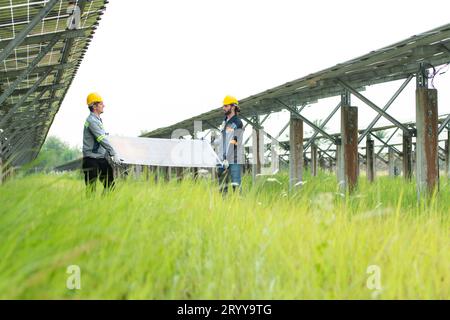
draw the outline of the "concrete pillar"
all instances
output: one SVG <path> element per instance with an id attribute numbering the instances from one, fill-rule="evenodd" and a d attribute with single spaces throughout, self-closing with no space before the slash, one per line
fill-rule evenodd
<path id="1" fill-rule="evenodd" d="M 340 138 L 338 142 L 336 145 L 336 175 L 338 184 L 343 188 L 345 188 L 344 168 L 344 164 L 342 148 L 342 142 Z"/>
<path id="2" fill-rule="evenodd" d="M 434 192 L 435 188 L 439 189 L 438 147 L 438 103 L 437 90 L 419 86 L 416 90 L 416 124 L 417 128 L 416 149 L 416 168 L 417 190 L 418 195 Z"/>
<path id="3" fill-rule="evenodd" d="M 295 118 L 295 116 L 291 114 L 290 123 L 290 142 L 289 163 L 290 185 L 290 189 L 294 188 L 298 182 L 301 182 L 303 177 L 303 122 L 301 119 Z"/>
<path id="4" fill-rule="evenodd" d="M 311 147 L 311 176 L 317 176 L 318 164 L 318 152 L 317 145 L 314 143 L 312 143 L 310 149 Z"/>
<path id="5" fill-rule="evenodd" d="M 345 186 L 349 191 L 353 191 L 357 185 L 358 173 L 358 160 L 359 162 L 358 153 L 358 108 L 346 105 L 341 105 L 341 132 L 342 142 L 341 151 L 342 155 Z"/>
<path id="6" fill-rule="evenodd" d="M 192 167 L 191 170 L 194 181 L 195 180 L 198 178 L 198 168 L 196 167 Z"/>
<path id="7" fill-rule="evenodd" d="M 176 178 L 179 183 L 183 178 L 183 176 L 184 172 L 183 167 L 176 167 Z"/>
<path id="8" fill-rule="evenodd" d="M 4 173 L 3 162 L 2 157 L 0 157 L 0 185 L 2 185 L 3 181 L 3 171 Z M 1 142 L 0 144 L 0 152 L 1 150 Z"/>
<path id="9" fill-rule="evenodd" d="M 388 150 L 388 166 L 389 176 L 394 177 L 395 177 L 395 153 L 393 148 L 389 147 Z"/>
<path id="10" fill-rule="evenodd" d="M 213 149 L 217 154 L 217 147 L 213 142 L 216 140 L 217 136 L 216 132 L 217 131 L 213 130 L 211 132 L 211 144 Z M 211 171 L 211 180 L 214 181 L 217 179 L 217 169 L 215 168 L 211 168 L 210 173 Z M 245 149 L 245 146 L 244 147 Z"/>
<path id="11" fill-rule="evenodd" d="M 445 165 L 446 171 L 446 175 L 450 180 L 450 129 L 447 131 L 448 135 L 446 142 L 445 148 L 446 158 L 446 167 Z"/>
<path id="12" fill-rule="evenodd" d="M 376 170 L 375 166 L 374 145 L 374 140 L 370 139 L 370 135 L 367 135 L 366 144 L 366 170 L 367 178 L 369 182 L 373 182 L 375 178 L 375 174 Z"/>
<path id="13" fill-rule="evenodd" d="M 171 167 L 163 167 L 164 180 L 167 182 L 169 182 L 171 179 Z"/>
<path id="14" fill-rule="evenodd" d="M 138 179 L 141 177 L 142 171 L 142 166 L 140 165 L 136 165 L 134 168 L 135 174 L 135 178 Z"/>
<path id="15" fill-rule="evenodd" d="M 274 174 L 278 172 L 279 170 L 279 163 L 278 146 L 278 142 L 274 139 L 272 139 L 271 146 L 271 166 L 272 174 Z"/>
<path id="16" fill-rule="evenodd" d="M 403 134 L 403 160 L 402 158 L 403 164 L 403 175 L 406 180 L 411 180 L 412 174 L 412 137 L 407 135 Z"/>
<path id="17" fill-rule="evenodd" d="M 262 161 L 263 163 L 264 155 L 264 141 L 263 130 L 261 129 L 253 129 L 252 136 L 252 155 L 253 159 L 252 168 L 252 173 L 253 181 L 255 181 L 256 177 L 256 175 L 261 173 Z"/>

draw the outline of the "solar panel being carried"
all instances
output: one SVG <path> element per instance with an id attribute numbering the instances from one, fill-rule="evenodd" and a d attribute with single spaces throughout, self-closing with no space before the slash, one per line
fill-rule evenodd
<path id="1" fill-rule="evenodd" d="M 0 0 L 0 158 L 14 166 L 20 166 L 34 159 L 37 155 L 47 135 L 56 113 L 57 113 L 78 69 L 108 2 L 104 0 Z"/>

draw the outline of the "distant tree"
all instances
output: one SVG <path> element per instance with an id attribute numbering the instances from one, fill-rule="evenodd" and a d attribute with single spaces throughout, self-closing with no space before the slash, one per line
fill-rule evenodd
<path id="1" fill-rule="evenodd" d="M 48 137 L 39 153 L 38 157 L 35 161 L 34 166 L 46 171 L 50 170 L 54 167 L 79 158 L 82 156 L 81 150 L 79 148 L 70 146 L 59 138 L 55 136 Z"/>

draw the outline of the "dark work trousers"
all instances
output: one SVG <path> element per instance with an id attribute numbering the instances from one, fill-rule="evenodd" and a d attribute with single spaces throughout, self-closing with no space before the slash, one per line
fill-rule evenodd
<path id="1" fill-rule="evenodd" d="M 218 173 L 219 188 L 221 193 L 224 195 L 228 192 L 228 185 L 230 178 L 233 191 L 239 190 L 237 191 L 241 192 L 241 164 L 236 164 L 234 163 L 229 165 L 228 169 L 224 169 L 223 167 L 219 166 L 217 171 Z"/>
<path id="2" fill-rule="evenodd" d="M 86 186 L 88 187 L 88 191 L 95 191 L 96 179 L 97 181 L 98 177 L 103 184 L 105 191 L 109 189 L 114 189 L 115 184 L 114 182 L 113 169 L 105 158 L 101 158 L 97 159 L 88 157 L 83 157 L 82 169 L 84 173 L 85 181 Z"/>

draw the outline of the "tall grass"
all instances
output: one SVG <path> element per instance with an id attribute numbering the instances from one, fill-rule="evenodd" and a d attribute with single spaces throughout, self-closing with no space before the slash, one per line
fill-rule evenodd
<path id="1" fill-rule="evenodd" d="M 158 183 L 142 180 L 119 181 L 116 191 L 103 195 L 100 191 L 87 198 L 82 180 L 76 175 L 38 175 L 12 180 L 0 187 L 0 298 L 127 299 L 450 299 L 450 253 L 449 232 L 450 192 L 447 180 L 442 180 L 440 192 L 428 201 L 416 202 L 415 183 L 406 183 L 400 178 L 379 177 L 372 185 L 361 178 L 357 192 L 347 197 L 338 191 L 335 177 L 321 171 L 319 177 L 305 177 L 306 182 L 301 189 L 289 193 L 287 174 L 280 174 L 273 179 L 261 177 L 254 187 L 246 176 L 242 193 L 222 198 L 216 185 L 207 180 Z M 66 286 L 68 265 L 78 265 L 81 271 L 81 290 L 69 290 Z M 381 286 L 379 290 L 368 287 L 368 266 L 379 267 Z"/>

